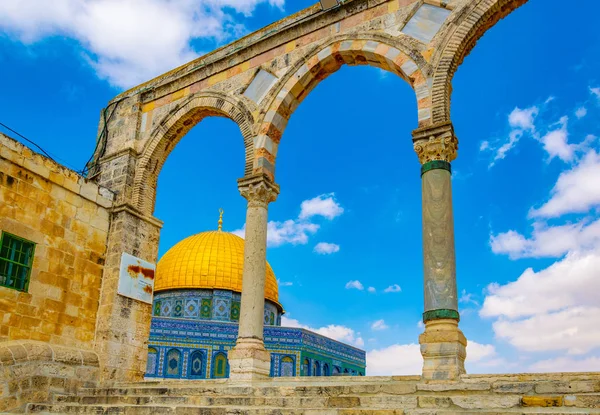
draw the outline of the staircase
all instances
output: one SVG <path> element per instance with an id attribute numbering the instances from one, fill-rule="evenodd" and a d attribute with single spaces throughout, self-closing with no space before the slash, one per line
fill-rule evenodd
<path id="1" fill-rule="evenodd" d="M 277 378 L 265 382 L 249 384 L 235 383 L 225 380 L 148 382 L 120 384 L 110 387 L 80 389 L 77 395 L 57 395 L 51 403 L 31 403 L 26 406 L 26 413 L 51 414 L 190 414 L 223 415 L 228 414 L 271 415 L 294 415 L 298 414 L 317 415 L 424 415 L 533 413 L 538 414 L 600 414 L 600 374 L 545 374 L 533 375 L 464 376 L 460 382 L 446 382 L 426 383 L 418 377 L 304 378 Z"/>

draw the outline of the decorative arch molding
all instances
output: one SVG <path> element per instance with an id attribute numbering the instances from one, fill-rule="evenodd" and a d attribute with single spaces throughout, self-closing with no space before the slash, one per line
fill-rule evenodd
<path id="1" fill-rule="evenodd" d="M 418 50 L 414 49 L 403 37 L 395 38 L 380 34 L 353 34 L 334 37 L 319 46 L 312 49 L 289 70 L 279 81 L 267 97 L 268 105 L 264 107 L 264 116 L 259 122 L 260 127 L 254 142 L 255 156 L 252 174 L 266 174 L 269 178 L 274 179 L 275 161 L 280 140 L 292 114 L 306 96 L 324 79 L 337 71 L 344 65 L 370 65 L 396 74 L 408 82 L 415 92 L 417 102 L 419 127 L 431 125 L 431 83 L 432 69 Z"/>
<path id="2" fill-rule="evenodd" d="M 432 120 L 434 124 L 450 121 L 450 104 L 452 89 L 451 82 L 456 71 L 466 57 L 475 46 L 476 42 L 496 23 L 527 2 L 529 0 L 481 0 L 465 14 L 461 24 L 443 41 L 443 46 L 439 48 L 441 52 L 434 63 L 435 71 L 433 78 L 432 95 L 433 99 L 432 106 Z"/>
<path id="3" fill-rule="evenodd" d="M 251 172 L 254 158 L 253 142 L 254 132 L 254 118 L 243 102 L 221 93 L 211 92 L 204 92 L 190 98 L 164 116 L 160 122 L 151 132 L 148 140 L 138 160 L 134 177 L 132 202 L 135 207 L 145 214 L 151 215 L 154 210 L 156 189 L 158 176 L 169 154 L 178 143 L 191 129 L 205 118 L 211 116 L 225 117 L 234 121 L 239 127 L 244 140 L 245 154 L 245 176 Z"/>

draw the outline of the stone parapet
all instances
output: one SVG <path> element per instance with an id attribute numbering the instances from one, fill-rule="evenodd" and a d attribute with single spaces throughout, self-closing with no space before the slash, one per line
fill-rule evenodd
<path id="1" fill-rule="evenodd" d="M 100 186 L 93 182 L 88 180 L 74 171 L 67 168 L 48 158 L 33 151 L 28 147 L 5 135 L 0 132 L 0 160 L 4 159 L 14 164 L 27 170 L 48 182 L 54 184 L 87 200 L 97 204 L 105 208 L 109 208 L 113 205 L 114 194 L 108 189 Z"/>
<path id="2" fill-rule="evenodd" d="M 83 387 L 94 387 L 99 376 L 99 359 L 94 351 L 79 349 L 33 341 L 8 341 L 0 343 L 0 412 L 22 409 L 27 403 L 38 402 L 48 402 L 56 395 L 76 395 L 79 389 Z"/>

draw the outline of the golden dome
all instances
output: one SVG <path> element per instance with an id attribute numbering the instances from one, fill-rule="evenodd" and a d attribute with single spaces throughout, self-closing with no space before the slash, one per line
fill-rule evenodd
<path id="1" fill-rule="evenodd" d="M 244 239 L 233 234 L 220 231 L 209 231 L 200 233 L 189 237 L 178 243 L 165 253 L 157 265 L 157 269 L 154 290 L 159 291 L 174 289 L 219 289 L 230 290 L 241 293 L 244 256 Z M 265 298 L 278 304 L 278 286 L 272 267 L 267 263 L 265 290 Z"/>

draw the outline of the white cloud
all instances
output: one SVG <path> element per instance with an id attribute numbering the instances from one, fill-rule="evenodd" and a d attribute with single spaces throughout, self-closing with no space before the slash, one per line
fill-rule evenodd
<path id="1" fill-rule="evenodd" d="M 467 361 L 470 363 L 480 362 L 486 359 L 496 356 L 496 351 L 494 346 L 489 344 L 481 344 L 471 340 L 469 340 L 467 344 Z"/>
<path id="2" fill-rule="evenodd" d="M 536 105 L 525 109 L 521 109 L 517 107 L 510 113 L 508 118 L 509 124 L 512 128 L 527 131 L 534 131 L 535 129 L 534 123 L 535 119 L 539 113 L 539 109 Z"/>
<path id="3" fill-rule="evenodd" d="M 489 149 L 490 148 L 490 144 L 489 141 L 485 140 L 487 141 L 483 141 L 480 143 L 480 147 L 479 150 L 481 151 L 485 151 Z"/>
<path id="4" fill-rule="evenodd" d="M 333 193 L 318 196 L 312 199 L 301 202 L 301 212 L 298 219 L 290 219 L 282 222 L 276 221 L 269 221 L 267 227 L 267 243 L 269 247 L 277 247 L 285 244 L 302 245 L 307 244 L 310 236 L 314 234 L 320 229 L 320 225 L 312 222 L 308 220 L 315 216 L 322 216 L 328 219 L 331 219 L 342 214 L 344 209 L 335 201 Z M 339 251 L 340 247 L 334 244 L 320 243 L 315 248 L 315 252 L 322 254 L 331 254 Z M 244 238 L 246 224 L 242 228 L 231 232 L 234 234 Z M 223 2 L 228 0 L 218 0 Z"/>
<path id="5" fill-rule="evenodd" d="M 417 328 L 424 329 L 425 327 L 425 325 L 422 320 L 419 320 L 417 324 Z"/>
<path id="6" fill-rule="evenodd" d="M 572 161 L 574 157 L 575 147 L 574 145 L 568 143 L 568 133 L 567 129 L 568 121 L 568 117 L 563 116 L 557 124 L 558 128 L 550 131 L 541 138 L 544 148 L 549 155 L 551 161 L 555 156 L 566 162 Z"/>
<path id="7" fill-rule="evenodd" d="M 368 287 L 367 291 L 370 293 L 376 293 L 376 289 L 373 287 Z"/>
<path id="8" fill-rule="evenodd" d="M 372 376 L 401 375 L 420 375 L 422 371 L 423 361 L 420 350 L 419 344 L 410 344 L 406 345 L 396 344 L 382 349 L 377 349 L 367 352 L 366 358 L 367 366 L 367 375 Z"/>
<path id="9" fill-rule="evenodd" d="M 388 329 L 390 327 L 385 323 L 386 322 L 382 319 L 376 321 L 371 324 L 371 329 L 375 331 L 380 331 Z"/>
<path id="10" fill-rule="evenodd" d="M 315 233 L 319 230 L 320 226 L 316 224 L 305 222 L 300 222 L 292 220 L 288 220 L 283 222 L 272 221 L 268 222 L 267 229 L 267 245 L 270 247 L 277 247 L 285 244 L 304 245 L 308 243 L 309 236 Z M 245 226 L 241 229 L 235 230 L 232 233 L 243 238 L 245 237 Z"/>
<path id="11" fill-rule="evenodd" d="M 319 242 L 315 247 L 313 251 L 319 254 L 326 255 L 335 253 L 339 252 L 340 248 L 340 246 L 336 244 L 323 242 Z"/>
<path id="12" fill-rule="evenodd" d="M 367 366 L 367 375 L 372 376 L 407 375 L 420 375 L 422 371 L 423 361 L 419 344 L 395 344 L 385 348 L 368 351 L 366 356 Z M 495 363 L 492 361 L 486 361 L 496 356 L 495 348 L 491 345 L 481 344 L 473 341 L 469 341 L 467 347 L 467 362 L 485 366 L 489 363 Z"/>
<path id="13" fill-rule="evenodd" d="M 591 208 L 600 204 L 600 156 L 594 150 L 590 150 L 583 158 L 580 162 L 571 169 L 561 173 L 552 191 L 552 195 L 551 199 L 538 209 L 532 209 L 530 213 L 530 217 L 557 217 L 563 214 L 570 213 L 579 213 L 588 211 Z"/>
<path id="14" fill-rule="evenodd" d="M 277 279 L 278 285 L 280 287 L 282 287 L 293 286 L 293 282 L 288 282 Z"/>
<path id="15" fill-rule="evenodd" d="M 510 131 L 508 135 L 508 139 L 499 148 L 493 148 L 488 141 L 484 148 L 485 149 L 495 150 L 495 154 L 493 159 L 489 166 L 490 168 L 494 166 L 495 162 L 499 160 L 504 159 L 509 151 L 514 148 L 525 133 L 535 134 L 535 120 L 539 113 L 539 109 L 536 105 L 531 107 L 523 109 L 516 107 L 508 116 L 508 123 L 510 127 Z M 483 142 L 479 149 L 482 150 Z"/>
<path id="16" fill-rule="evenodd" d="M 530 372 L 539 372 L 543 373 L 554 372 L 595 372 L 600 371 L 600 357 L 595 356 L 591 356 L 583 359 L 575 359 L 571 357 L 563 357 L 540 361 L 530 365 L 527 371 Z"/>
<path id="17" fill-rule="evenodd" d="M 331 193 L 327 194 L 323 194 L 309 200 L 303 201 L 301 205 L 301 212 L 298 219 L 307 219 L 316 216 L 321 216 L 331 220 L 332 219 L 342 214 L 345 211 L 335 199 L 335 193 Z"/>
<path id="18" fill-rule="evenodd" d="M 358 347 L 364 347 L 364 341 L 360 334 L 351 328 L 345 326 L 333 324 L 319 328 L 315 328 L 302 324 L 297 319 L 293 319 L 283 316 L 281 322 L 283 327 L 293 327 L 302 328 L 322 335 L 338 341 L 346 343 Z"/>
<path id="19" fill-rule="evenodd" d="M 85 50 L 85 58 L 95 69 L 100 77 L 119 87 L 130 87 L 196 58 L 199 54 L 190 43 L 197 39 L 211 39 L 220 42 L 241 34 L 245 29 L 235 20 L 237 12 L 249 17 L 259 3 L 265 3 L 282 8 L 285 0 L 52 0 L 1 0 L 0 5 L 0 31 L 7 33 L 26 44 L 31 44 L 53 36 L 65 37 L 76 40 Z"/>
<path id="20" fill-rule="evenodd" d="M 356 280 L 351 280 L 353 281 L 349 281 L 345 286 L 346 289 L 351 289 L 364 290 L 364 286 L 363 285 L 360 281 Z"/>
<path id="21" fill-rule="evenodd" d="M 394 284 L 384 289 L 385 294 L 386 293 L 394 293 L 401 292 L 401 288 L 398 284 Z"/>
<path id="22" fill-rule="evenodd" d="M 506 340 L 520 350 L 531 352 L 566 351 L 569 355 L 578 355 L 585 354 L 600 346 L 600 327 L 598 323 L 600 319 L 600 307 L 571 307 L 560 311 L 538 314 L 531 317 L 517 320 L 501 319 L 493 323 L 493 328 L 497 338 Z"/>
<path id="23" fill-rule="evenodd" d="M 533 352 L 564 351 L 570 354 L 581 354 L 589 352 L 600 345 L 600 327 L 597 323 L 600 319 L 600 305 L 597 292 L 600 292 L 600 279 L 597 274 L 600 267 L 600 252 L 571 252 L 564 258 L 538 273 L 528 268 L 516 281 L 503 285 L 491 284 L 480 313 L 481 317 L 496 317 L 493 327 L 496 337 L 507 341 L 520 350 Z"/>
<path id="24" fill-rule="evenodd" d="M 600 219 L 590 223 L 586 218 L 577 223 L 550 227 L 543 223 L 536 223 L 530 239 L 525 238 L 524 236 L 513 230 L 496 235 L 492 235 L 490 241 L 492 251 L 497 254 L 507 254 L 513 259 L 532 257 L 560 257 L 571 251 L 587 249 L 600 245 Z"/>
<path id="25" fill-rule="evenodd" d="M 575 112 L 576 117 L 579 119 L 581 119 L 587 115 L 587 109 L 584 107 L 579 107 Z"/>
<path id="26" fill-rule="evenodd" d="M 529 267 L 516 281 L 503 285 L 491 284 L 488 288 L 489 293 L 485 299 L 480 315 L 484 317 L 505 317 L 511 319 L 532 316 L 543 313 L 562 310 L 566 307 L 585 306 L 599 306 L 600 279 L 597 274 L 600 267 L 600 252 L 571 253 L 564 258 L 538 273 Z"/>
<path id="27" fill-rule="evenodd" d="M 463 288 L 459 301 L 461 303 L 467 304 L 471 303 L 477 306 L 479 306 L 479 302 L 472 298 L 474 294 L 470 293 L 468 293 Z"/>
<path id="28" fill-rule="evenodd" d="M 590 91 L 596 98 L 600 100 L 600 87 L 592 88 L 590 86 Z"/>

